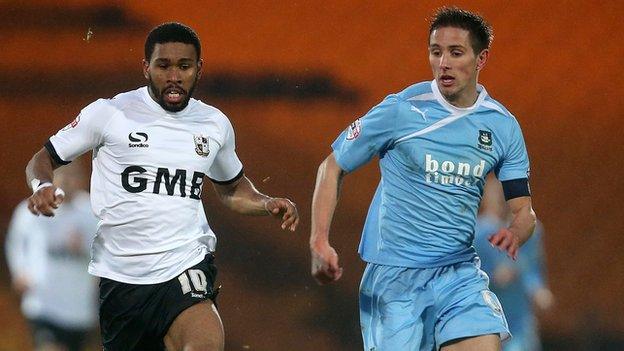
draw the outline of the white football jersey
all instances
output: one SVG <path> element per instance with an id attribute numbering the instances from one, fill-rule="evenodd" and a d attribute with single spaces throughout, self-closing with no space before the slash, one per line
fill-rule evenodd
<path id="1" fill-rule="evenodd" d="M 89 272 L 94 275 L 132 284 L 152 284 L 166 281 L 173 278 L 184 270 L 200 262 L 207 252 L 215 251 L 216 238 L 207 222 L 201 200 L 202 183 L 205 175 L 215 182 L 231 182 L 242 176 L 242 165 L 235 152 L 234 131 L 228 119 L 221 111 L 192 98 L 184 110 L 176 113 L 166 111 L 150 97 L 147 86 L 136 90 L 120 94 L 112 99 L 100 99 L 84 108 L 74 121 L 51 137 L 46 147 L 56 162 L 66 163 L 89 150 L 93 150 L 93 168 L 91 180 L 91 205 L 100 222 L 93 242 Z"/>
<path id="2" fill-rule="evenodd" d="M 28 210 L 26 200 L 19 204 L 14 212 L 8 229 L 5 248 L 8 265 L 12 276 L 26 278 L 29 282 L 29 288 L 22 296 L 22 311 L 28 319 L 42 319 L 67 328 L 89 329 L 95 326 L 97 319 L 97 282 L 95 278 L 88 275 L 85 268 L 89 258 L 89 249 L 98 221 L 89 209 L 89 195 L 82 191 L 75 194 L 71 201 L 66 201 L 55 213 L 55 217 L 35 216 Z"/>

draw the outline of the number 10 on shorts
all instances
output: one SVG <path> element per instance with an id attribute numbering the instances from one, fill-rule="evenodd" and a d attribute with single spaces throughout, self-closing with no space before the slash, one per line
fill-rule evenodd
<path id="1" fill-rule="evenodd" d="M 206 276 L 204 272 L 198 269 L 189 269 L 178 277 L 179 282 L 180 282 L 183 294 L 186 294 L 192 291 L 204 293 L 207 293 L 207 281 Z"/>

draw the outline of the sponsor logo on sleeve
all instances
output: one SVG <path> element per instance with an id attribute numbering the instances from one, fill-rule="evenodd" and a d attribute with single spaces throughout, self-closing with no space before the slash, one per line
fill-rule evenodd
<path id="1" fill-rule="evenodd" d="M 207 157 L 208 156 L 210 152 L 209 147 L 209 138 L 200 134 L 198 135 L 194 135 L 195 150 L 198 155 L 203 157 Z"/>
<path id="2" fill-rule="evenodd" d="M 348 127 L 347 132 L 346 140 L 353 140 L 359 137 L 362 128 L 360 119 L 357 119 Z"/>

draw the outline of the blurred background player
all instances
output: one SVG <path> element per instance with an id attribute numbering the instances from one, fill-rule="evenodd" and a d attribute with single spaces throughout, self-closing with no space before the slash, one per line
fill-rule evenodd
<path id="1" fill-rule="evenodd" d="M 535 314 L 536 310 L 546 311 L 553 305 L 553 296 L 546 284 L 544 276 L 545 266 L 542 240 L 543 232 L 543 226 L 538 222 L 532 236 L 523 246 L 517 261 L 512 261 L 503 253 L 491 247 L 488 238 L 502 228 L 506 227 L 509 223 L 509 210 L 503 196 L 503 190 L 499 181 L 490 175 L 487 181 L 477 221 L 474 246 L 482 260 L 482 269 L 490 276 L 490 288 L 498 297 L 502 305 L 513 338 L 502 346 L 504 351 L 541 351 L 537 320 Z"/>
<path id="2" fill-rule="evenodd" d="M 30 326 L 36 350 L 61 351 L 75 351 L 82 350 L 96 326 L 97 314 L 96 279 L 87 273 L 90 245 L 97 226 L 97 220 L 92 212 L 88 193 L 84 190 L 86 177 L 80 163 L 56 170 L 55 180 L 56 185 L 65 191 L 64 204 L 56 212 L 54 217 L 35 216 L 28 210 L 26 201 L 21 202 L 14 211 L 7 236 L 5 249 L 12 279 L 13 288 L 22 297 L 22 311 Z"/>

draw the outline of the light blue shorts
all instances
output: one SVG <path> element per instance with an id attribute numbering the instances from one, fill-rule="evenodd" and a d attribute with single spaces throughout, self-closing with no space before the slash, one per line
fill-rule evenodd
<path id="1" fill-rule="evenodd" d="M 498 299 L 488 288 L 489 277 L 480 269 L 479 259 L 474 261 L 464 262 L 442 267 L 424 269 L 387 266 L 368 263 L 363 276 L 360 288 L 360 320 L 365 351 L 427 351 L 438 350 L 442 344 L 455 339 L 488 334 L 499 334 L 502 341 L 510 337 L 509 329 Z"/>

